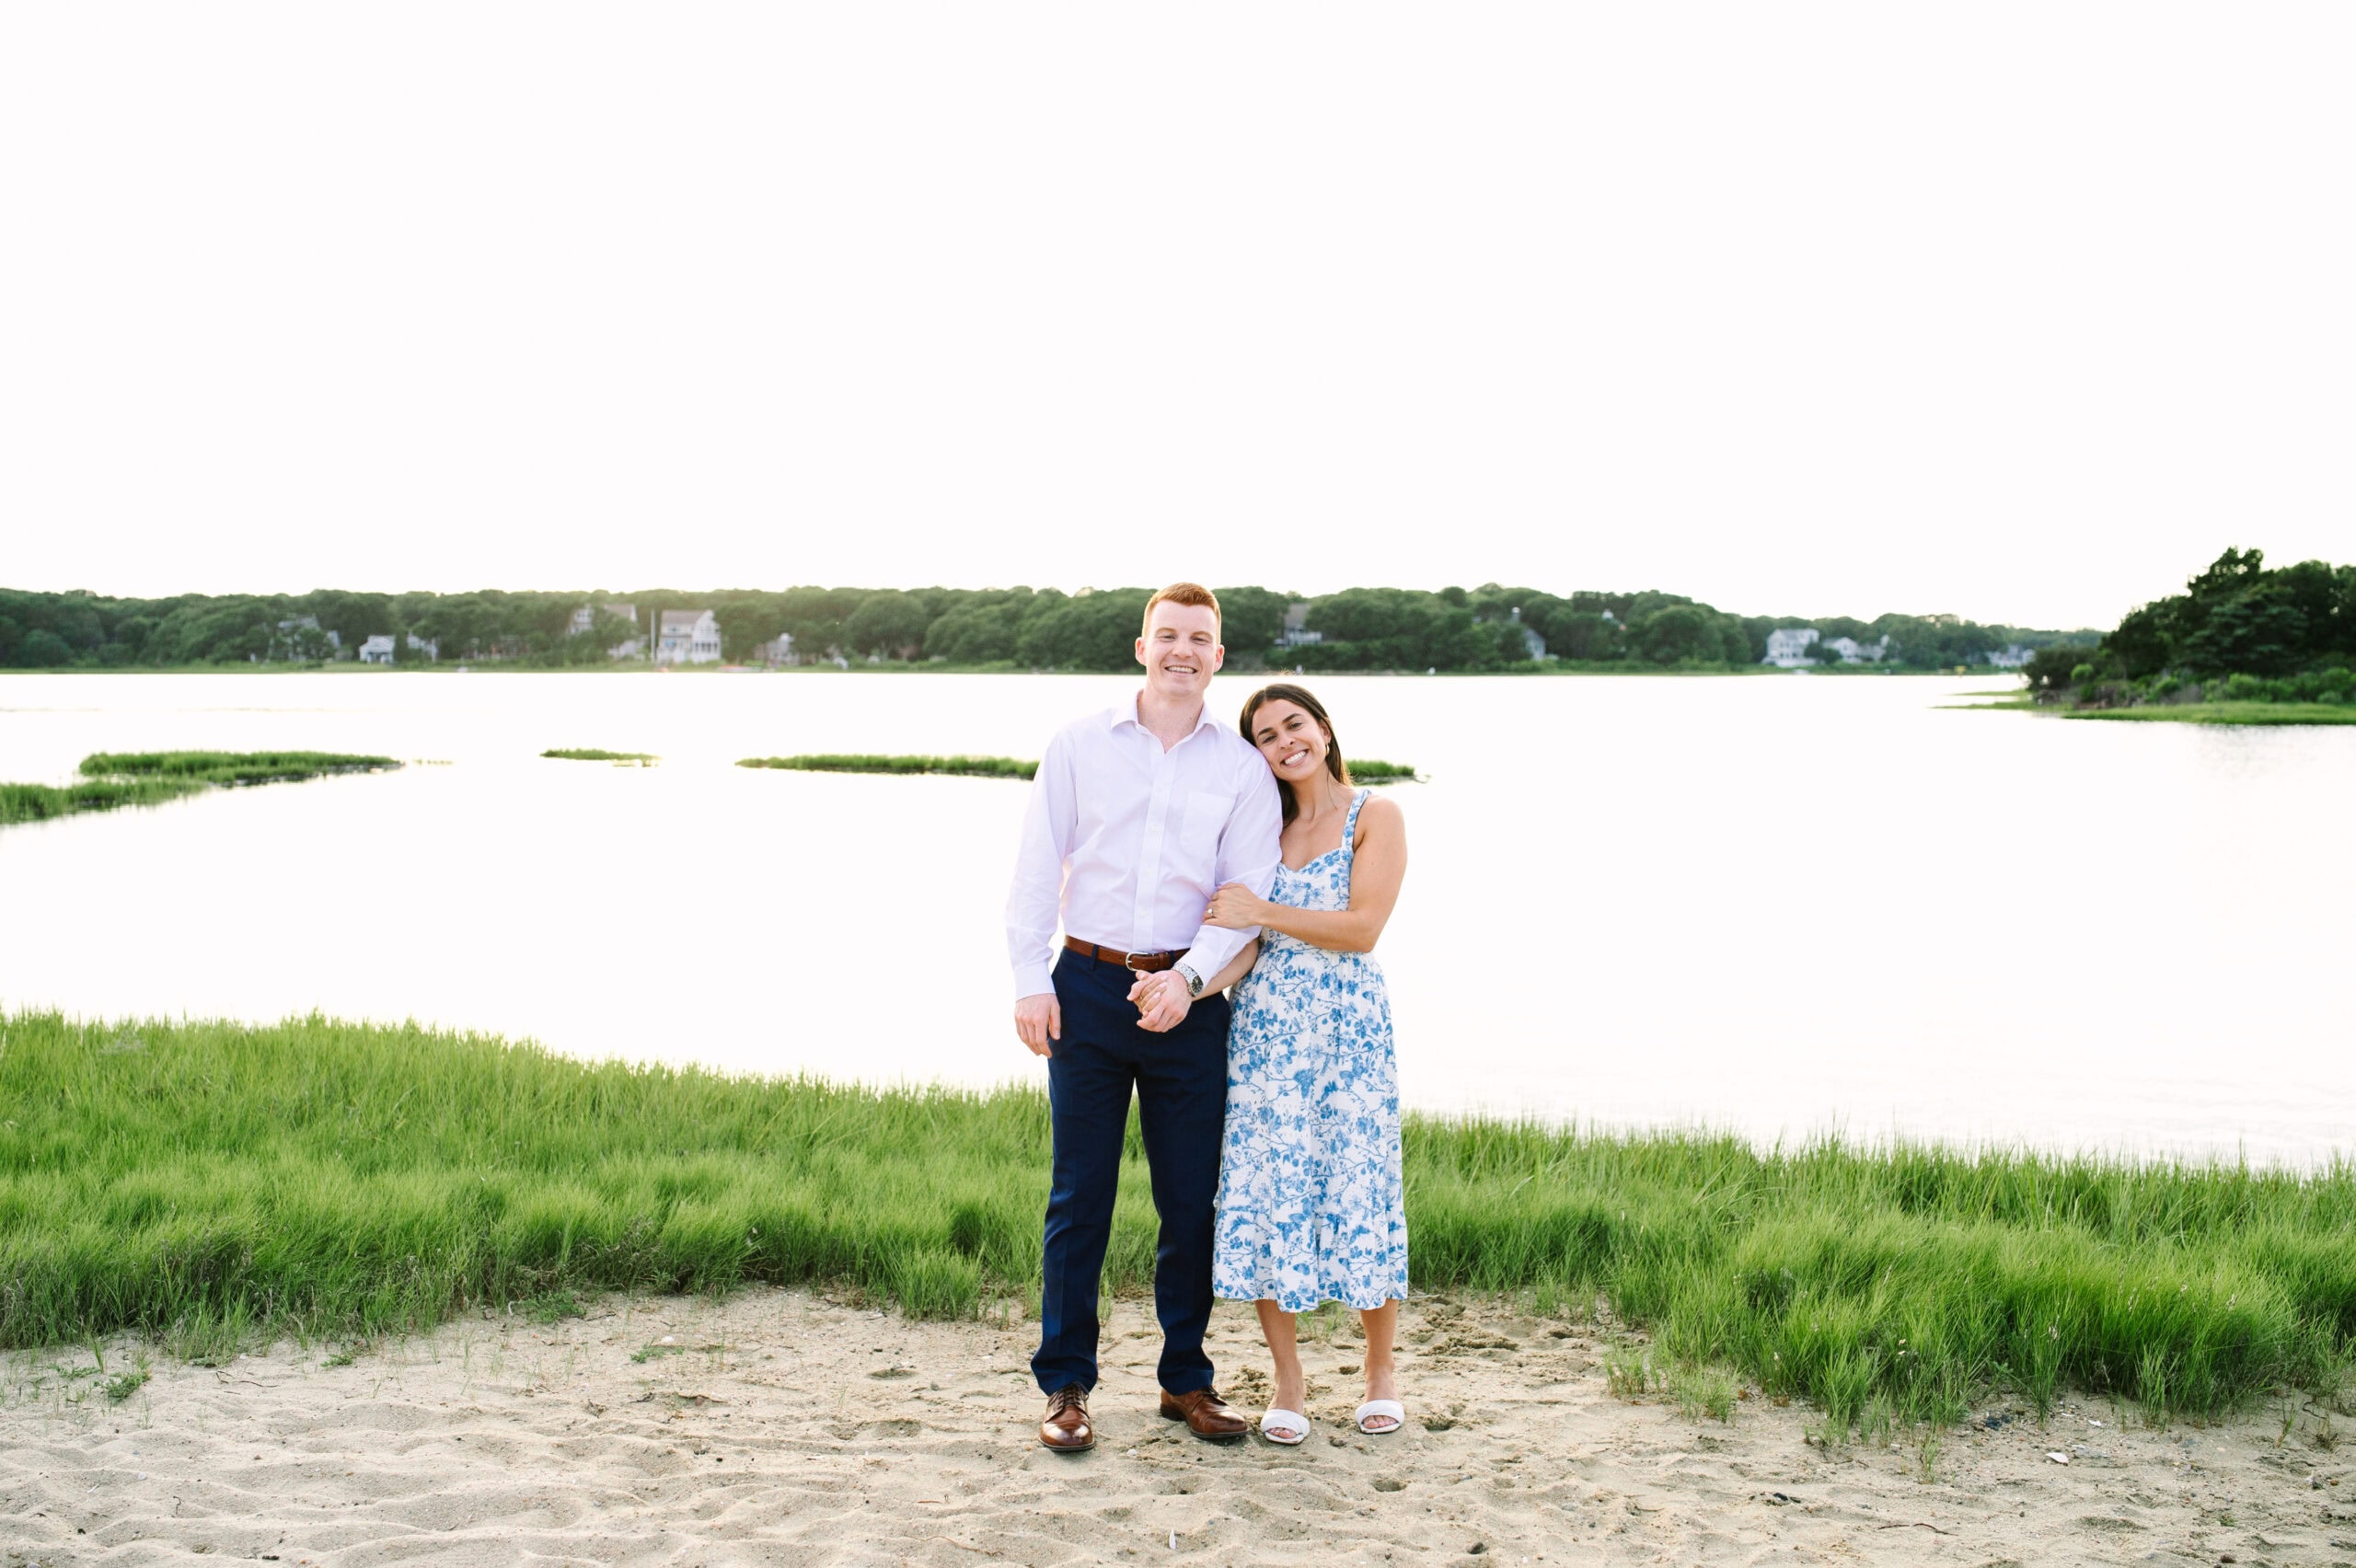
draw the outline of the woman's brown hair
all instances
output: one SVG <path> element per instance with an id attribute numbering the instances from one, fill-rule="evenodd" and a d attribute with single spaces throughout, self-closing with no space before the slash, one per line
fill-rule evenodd
<path id="1" fill-rule="evenodd" d="M 1320 725 L 1327 741 L 1326 769 L 1334 779 L 1347 787 L 1352 781 L 1329 715 L 1318 699 L 1305 688 L 1288 683 L 1275 683 L 1258 689 L 1247 700 L 1239 718 L 1239 730 L 1246 741 L 1257 745 L 1253 723 L 1259 708 L 1271 701 L 1285 701 L 1301 708 Z M 1290 823 L 1298 813 L 1298 803 L 1290 784 L 1278 779 L 1284 823 Z"/>

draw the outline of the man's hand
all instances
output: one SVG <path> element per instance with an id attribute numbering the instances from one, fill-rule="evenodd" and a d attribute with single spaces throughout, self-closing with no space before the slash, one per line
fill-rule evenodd
<path id="1" fill-rule="evenodd" d="M 1150 974 L 1135 970 L 1136 981 L 1127 997 L 1140 1011 L 1139 1026 L 1150 1032 L 1162 1032 L 1173 1028 L 1186 1018 L 1193 999 L 1184 978 L 1172 970 Z"/>
<path id="2" fill-rule="evenodd" d="M 1269 905 L 1243 882 L 1230 882 L 1220 887 L 1213 895 L 1203 917 L 1204 923 L 1230 929 L 1242 929 L 1265 925 L 1264 914 Z"/>
<path id="3" fill-rule="evenodd" d="M 1015 1005 L 1014 1020 L 1017 1036 L 1035 1055 L 1052 1057 L 1052 1043 L 1060 1040 L 1061 1019 L 1059 1002 L 1054 993 L 1042 993 L 1020 998 Z"/>

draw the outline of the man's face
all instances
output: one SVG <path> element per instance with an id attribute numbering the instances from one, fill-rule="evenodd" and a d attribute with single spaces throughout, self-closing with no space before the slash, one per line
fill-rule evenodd
<path id="1" fill-rule="evenodd" d="M 1224 648 L 1219 644 L 1218 615 L 1207 606 L 1187 605 L 1167 601 L 1156 605 L 1145 634 L 1136 644 L 1138 662 L 1146 667 L 1148 687 L 1160 696 L 1175 698 L 1199 698 L 1206 691 L 1210 678 L 1223 664 Z"/>

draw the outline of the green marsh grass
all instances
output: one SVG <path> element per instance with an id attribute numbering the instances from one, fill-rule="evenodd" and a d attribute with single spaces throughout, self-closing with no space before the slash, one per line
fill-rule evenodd
<path id="1" fill-rule="evenodd" d="M 987 756 L 891 755 L 866 754 L 819 754 L 801 755 L 742 759 L 737 767 L 811 771 L 911 775 L 954 775 L 1029 779 L 1034 777 L 1038 764 L 1034 760 Z"/>
<path id="2" fill-rule="evenodd" d="M 749 1282 L 826 1285 L 936 1318 L 1002 1313 L 1035 1292 L 1049 1147 L 1046 1102 L 1036 1090 L 881 1090 L 567 1059 L 485 1037 L 304 1019 L 269 1027 L 154 1021 L 129 1028 L 21 1013 L 0 1018 L 0 1347 L 40 1346 L 134 1330 L 187 1359 L 224 1361 L 258 1338 L 291 1333 L 347 1343 L 429 1327 L 469 1307 L 527 1309 L 601 1290 L 716 1291 Z M 1607 1135 L 1510 1122 L 1409 1117 L 1404 1133 L 1415 1286 L 1517 1295 L 1581 1311 L 1598 1301 L 1650 1332 L 1649 1356 L 1624 1373 L 1715 1412 L 1721 1386 L 1692 1368 L 1731 1367 L 1767 1394 L 1815 1401 L 1829 1433 L 1952 1420 L 1993 1393 L 2048 1408 L 2065 1389 L 2140 1402 L 2155 1416 L 2216 1414 L 2281 1388 L 2339 1390 L 2356 1334 L 2356 1165 L 2313 1172 L 1825 1144 L 1761 1152 L 1738 1138 L 1695 1133 Z M 1156 1236 L 1135 1121 L 1105 1274 L 1116 1291 L 1149 1287 Z"/>
<path id="3" fill-rule="evenodd" d="M 1371 785 L 1416 780 L 1418 776 L 1411 766 L 1379 760 L 1351 758 L 1347 765 L 1354 782 Z"/>
<path id="4" fill-rule="evenodd" d="M 1996 701 L 1941 705 L 1950 710 L 1986 711 L 2034 711 L 2073 720 L 2117 721 L 2260 726 L 2356 724 L 2356 707 L 2324 703 L 2254 701 L 2177 704 L 2152 702 L 2131 707 L 2073 709 L 2040 702 L 2030 696 L 2012 693 Z"/>
<path id="5" fill-rule="evenodd" d="M 614 751 L 593 748 L 556 748 L 544 751 L 538 755 L 543 758 L 550 759 L 648 764 L 659 761 L 653 754 Z"/>
<path id="6" fill-rule="evenodd" d="M 299 780 L 334 774 L 394 769 L 402 766 L 398 760 L 383 756 L 311 752 L 235 753 L 199 751 L 132 754 L 96 754 L 83 758 L 78 770 L 87 778 L 190 779 L 204 784 L 236 787 Z"/>
<path id="7" fill-rule="evenodd" d="M 42 821 L 84 813 L 157 804 L 209 788 L 202 780 L 168 778 L 149 778 L 133 779 L 91 779 L 63 787 L 30 784 L 0 784 L 0 825 Z"/>
<path id="8" fill-rule="evenodd" d="M 296 780 L 334 773 L 379 770 L 401 766 L 392 758 L 318 753 L 253 753 L 174 752 L 134 754 L 97 754 L 85 757 L 78 767 L 82 779 L 73 785 L 0 784 L 0 825 L 47 820 L 76 813 L 157 804 L 213 787 L 237 787 Z"/>
<path id="9" fill-rule="evenodd" d="M 2356 724 L 2356 707 L 2317 702 L 2228 701 L 2174 705 L 2153 703 L 2131 707 L 2063 710 L 2065 717 L 2080 720 L 2172 722 L 2221 725 L 2318 725 Z"/>

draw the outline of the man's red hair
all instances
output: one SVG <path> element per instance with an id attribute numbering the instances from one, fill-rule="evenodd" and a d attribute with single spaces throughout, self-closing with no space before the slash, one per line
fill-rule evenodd
<path id="1" fill-rule="evenodd" d="M 1208 589 L 1194 582 L 1183 582 L 1163 587 L 1151 595 L 1145 606 L 1140 632 L 1141 637 L 1149 634 L 1153 612 L 1156 606 L 1166 602 L 1190 606 L 1210 608 L 1216 619 L 1220 617 L 1220 607 L 1216 595 Z"/>

